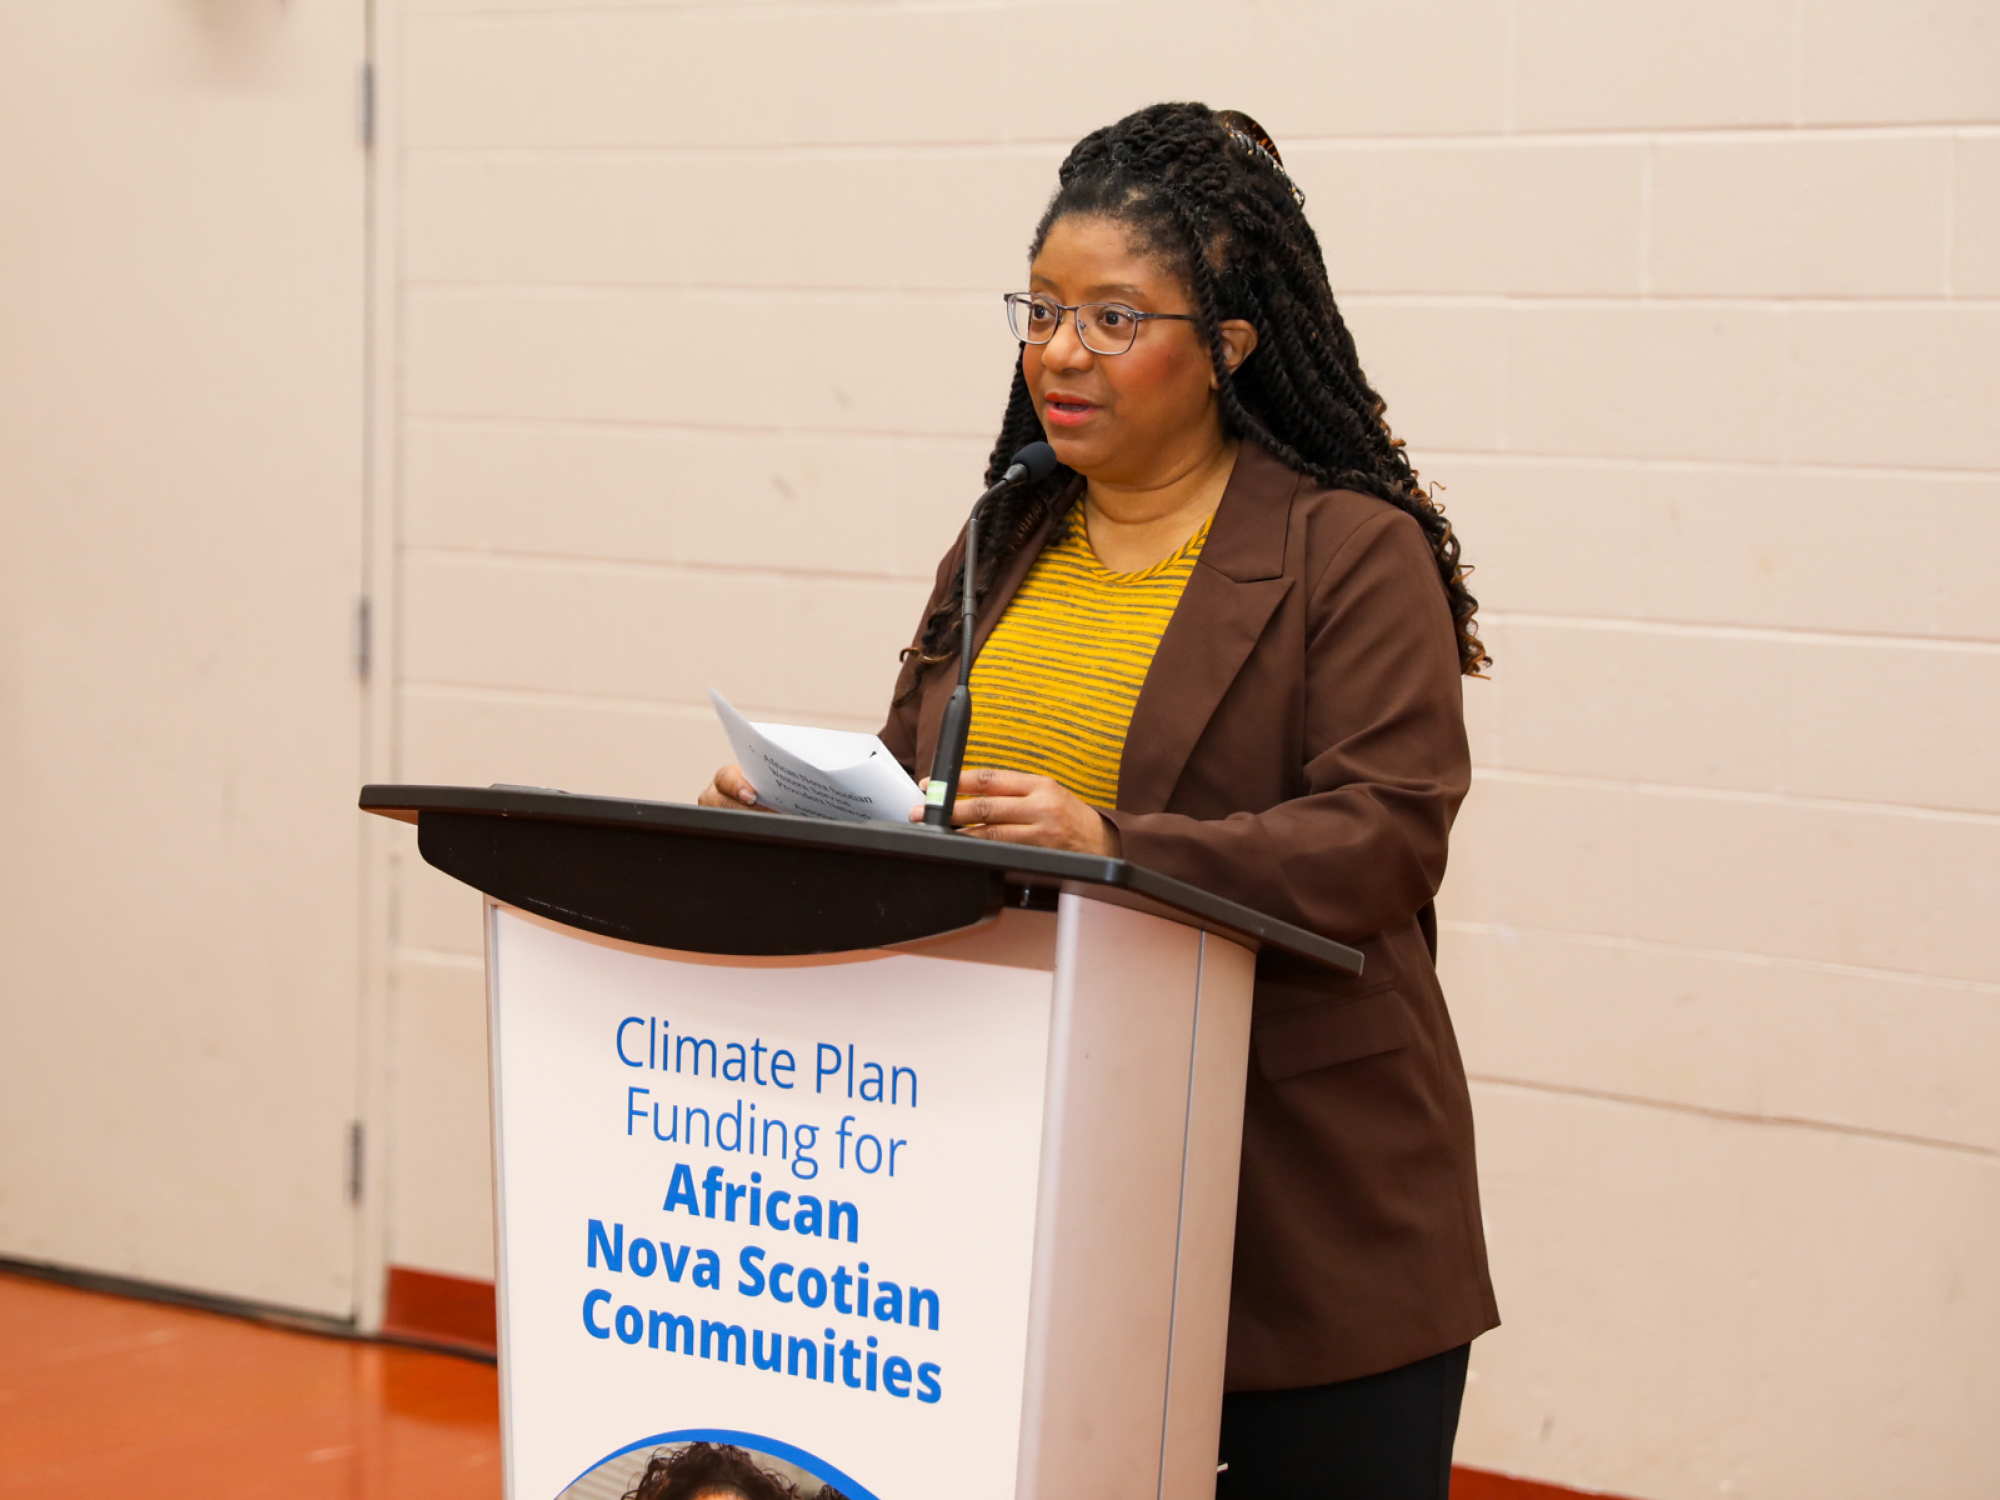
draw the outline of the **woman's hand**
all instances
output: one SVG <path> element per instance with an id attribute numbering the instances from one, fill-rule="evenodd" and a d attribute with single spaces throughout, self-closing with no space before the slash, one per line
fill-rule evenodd
<path id="1" fill-rule="evenodd" d="M 757 806 L 756 794 L 737 764 L 729 764 L 718 770 L 709 786 L 698 796 L 698 806 L 717 808 L 750 809 L 769 812 L 773 809 Z"/>
<path id="2" fill-rule="evenodd" d="M 1003 842 L 1117 857 L 1122 849 L 1116 826 L 1052 778 L 993 768 L 969 768 L 962 772 L 952 822 L 972 836 Z M 922 821 L 922 808 L 912 810 L 911 822 Z"/>

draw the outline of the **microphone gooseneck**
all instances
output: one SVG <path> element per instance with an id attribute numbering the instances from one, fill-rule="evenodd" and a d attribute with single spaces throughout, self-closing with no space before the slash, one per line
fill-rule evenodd
<path id="1" fill-rule="evenodd" d="M 1018 483 L 1045 479 L 1058 465 L 1053 448 L 1045 442 L 1035 442 L 1020 449 L 1001 478 L 977 499 L 965 523 L 961 594 L 961 636 L 957 682 L 946 704 L 926 795 L 924 825 L 948 832 L 969 735 L 972 707 L 970 677 L 976 630 L 976 584 L 978 525 L 980 513 L 987 500 Z"/>

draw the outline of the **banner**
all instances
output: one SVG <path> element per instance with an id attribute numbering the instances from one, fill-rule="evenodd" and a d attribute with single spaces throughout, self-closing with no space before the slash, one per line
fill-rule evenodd
<path id="1" fill-rule="evenodd" d="M 924 953 L 867 953 L 807 959 L 737 959 L 662 952 L 595 938 L 490 905 L 488 968 L 492 993 L 504 1407 L 510 1500 L 618 1500 L 651 1469 L 650 1493 L 697 1493 L 696 1472 L 750 1493 L 796 1494 L 862 1500 L 935 1500 L 943 1474 L 954 1498 L 1008 1500 L 1015 1494 L 1051 1012 L 1051 970 L 970 941 L 929 945 Z"/>

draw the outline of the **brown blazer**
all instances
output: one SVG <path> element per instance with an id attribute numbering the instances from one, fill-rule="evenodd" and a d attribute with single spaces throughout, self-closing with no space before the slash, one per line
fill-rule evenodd
<path id="1" fill-rule="evenodd" d="M 1483 1243 L 1467 1082 L 1433 964 L 1432 899 L 1445 869 L 1448 829 L 1470 782 L 1455 634 L 1427 543 L 1413 520 L 1373 496 L 1323 489 L 1245 443 L 1197 564 L 1144 682 L 1124 747 L 1115 812 L 1126 858 L 1364 950 L 1365 974 L 1340 977 L 1260 957 L 1254 1005 L 1226 1376 L 1229 1390 L 1291 1389 L 1376 1373 L 1458 1346 L 1499 1323 Z M 920 695 L 892 711 L 882 739 L 914 771 L 929 767 L 956 663 L 930 668 Z M 1047 538 L 1046 529 L 1025 547 L 982 610 L 981 645 Z M 957 564 L 957 547 L 940 566 L 933 607 Z M 897 685 L 901 698 L 916 672 L 909 663 Z"/>

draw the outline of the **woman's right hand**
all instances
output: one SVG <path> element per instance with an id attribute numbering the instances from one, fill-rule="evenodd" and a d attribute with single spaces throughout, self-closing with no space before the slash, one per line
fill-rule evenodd
<path id="1" fill-rule="evenodd" d="M 772 809 L 757 806 L 755 791 L 738 765 L 729 764 L 716 771 L 711 783 L 698 797 L 698 806 L 718 808 L 750 809 L 768 812 Z"/>

